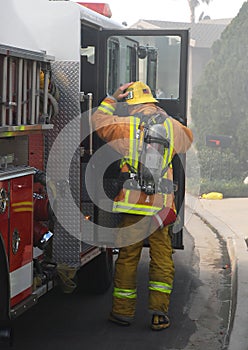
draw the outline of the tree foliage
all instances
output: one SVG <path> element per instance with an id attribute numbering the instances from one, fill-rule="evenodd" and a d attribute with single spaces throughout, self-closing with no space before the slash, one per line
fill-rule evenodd
<path id="1" fill-rule="evenodd" d="M 248 128 L 248 62 L 247 58 L 248 46 L 248 39 L 247 35 L 248 27 L 248 2 L 245 2 L 242 7 L 239 13 L 226 28 L 222 34 L 220 39 L 213 44 L 212 51 L 213 51 L 212 58 L 207 65 L 199 84 L 193 94 L 191 112 L 194 127 L 196 144 L 199 151 L 203 152 L 206 136 L 207 134 L 232 136 L 232 142 L 231 147 L 228 151 L 234 155 L 235 163 L 238 161 L 239 176 L 244 176 L 248 169 L 248 144 L 247 140 Z M 236 167 L 237 163 L 232 165 Z"/>
<path id="2" fill-rule="evenodd" d="M 213 0 L 187 0 L 188 2 L 188 3 L 190 10 L 190 15 L 191 13 L 190 17 L 191 23 L 194 23 L 195 21 L 195 8 L 198 6 L 202 3 L 206 3 L 207 5 Z"/>

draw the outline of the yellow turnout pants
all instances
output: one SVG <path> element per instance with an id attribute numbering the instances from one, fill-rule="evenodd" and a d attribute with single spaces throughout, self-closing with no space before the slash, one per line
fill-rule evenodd
<path id="1" fill-rule="evenodd" d="M 123 236 L 123 229 L 127 231 L 127 235 L 132 235 L 132 226 L 135 227 L 133 235 L 137 237 L 148 237 L 150 249 L 149 278 L 149 310 L 154 313 L 165 315 L 168 311 L 170 296 L 172 289 L 174 274 L 174 265 L 172 257 L 172 253 L 171 238 L 168 233 L 168 227 L 161 229 L 153 228 L 152 218 L 136 215 L 124 214 L 121 226 Z M 114 284 L 112 312 L 116 315 L 130 320 L 134 318 L 135 312 L 137 293 L 136 279 L 137 269 L 143 245 L 143 239 L 138 241 L 134 238 L 133 240 L 135 243 L 120 248 L 118 257 L 115 266 Z M 139 224 L 134 226 L 139 220 L 141 220 Z M 143 234 L 147 231 L 147 235 Z"/>

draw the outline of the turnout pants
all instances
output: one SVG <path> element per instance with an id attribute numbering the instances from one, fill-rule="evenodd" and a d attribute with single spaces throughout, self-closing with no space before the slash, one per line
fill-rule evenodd
<path id="1" fill-rule="evenodd" d="M 135 313 L 137 294 L 136 277 L 138 264 L 140 259 L 144 238 L 148 237 L 150 249 L 149 278 L 149 310 L 153 313 L 164 315 L 168 312 L 169 302 L 173 284 L 174 274 L 174 265 L 172 255 L 171 237 L 168 233 L 168 226 L 161 229 L 156 229 L 153 225 L 152 217 L 145 217 L 137 215 L 124 214 L 122 222 L 120 226 L 122 239 L 126 233 L 128 237 L 133 236 L 134 243 L 120 248 L 118 257 L 115 264 L 114 287 L 112 313 L 123 319 L 133 320 Z M 138 239 L 142 236 L 142 240 Z"/>

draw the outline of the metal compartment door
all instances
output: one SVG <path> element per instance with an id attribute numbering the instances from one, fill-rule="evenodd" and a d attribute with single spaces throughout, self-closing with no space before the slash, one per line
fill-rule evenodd
<path id="1" fill-rule="evenodd" d="M 9 263 L 11 287 L 11 306 L 16 304 L 31 294 L 33 281 L 33 200 L 33 175 L 21 176 L 23 177 L 14 178 L 10 180 L 10 236 Z"/>
<path id="2" fill-rule="evenodd" d="M 150 86 L 161 107 L 166 110 L 169 115 L 178 120 L 184 125 L 187 125 L 187 86 L 188 64 L 188 50 L 189 34 L 188 30 L 105 30 L 101 31 L 100 50 L 102 54 L 102 70 L 100 73 L 102 83 L 102 91 L 98 94 L 104 97 L 107 93 L 111 93 L 114 88 L 113 83 L 114 77 L 111 76 L 111 69 L 114 65 L 110 56 L 111 48 L 114 42 L 119 44 L 119 55 L 115 51 L 115 55 L 118 59 L 115 69 L 118 73 L 114 72 L 116 80 L 116 88 L 121 84 L 134 80 L 141 80 Z M 172 227 L 173 234 L 173 246 L 177 249 L 183 249 L 184 202 L 185 188 L 185 153 L 175 156 L 173 161 L 174 175 L 174 181 L 177 185 L 178 189 L 175 193 L 176 206 L 179 214 L 179 222 Z M 123 75 L 122 70 L 129 74 Z M 135 65 L 136 69 L 131 68 Z"/>

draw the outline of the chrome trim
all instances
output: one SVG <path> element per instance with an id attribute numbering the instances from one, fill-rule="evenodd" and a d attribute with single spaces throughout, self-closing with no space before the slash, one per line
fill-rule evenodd
<path id="1" fill-rule="evenodd" d="M 87 263 L 97 256 L 101 254 L 101 252 L 100 248 L 95 248 L 88 252 L 81 256 L 80 263 L 81 261 L 81 266 L 85 265 Z"/>
<path id="2" fill-rule="evenodd" d="M 39 298 L 45 294 L 53 288 L 54 288 L 55 284 L 54 281 L 49 281 L 49 282 L 37 288 L 33 294 L 36 298 Z"/>
<path id="3" fill-rule="evenodd" d="M 41 67 L 40 62 L 37 62 L 36 73 L 35 71 L 36 76 L 35 78 L 36 82 L 35 91 L 35 124 L 39 123 L 40 105 L 40 73 Z"/>
<path id="4" fill-rule="evenodd" d="M 32 69 L 31 88 L 31 117 L 30 121 L 31 125 L 35 124 L 35 104 L 36 86 L 36 75 L 37 63 L 38 62 L 34 61 L 32 63 Z"/>
<path id="5" fill-rule="evenodd" d="M 35 304 L 37 303 L 38 299 L 36 295 L 34 294 L 31 295 L 23 301 L 19 303 L 10 310 L 10 312 L 11 318 L 15 318 L 21 315 L 22 314 L 31 307 Z"/>
<path id="6" fill-rule="evenodd" d="M 23 59 L 19 59 L 18 64 L 18 72 L 17 89 L 17 125 L 21 125 L 22 103 L 22 94 L 23 82 L 22 78 L 23 74 Z"/>
<path id="7" fill-rule="evenodd" d="M 6 124 L 6 108 L 5 104 L 7 100 L 7 75 L 8 59 L 9 58 L 5 57 L 3 59 L 3 66 L 2 83 L 2 102 L 1 100 L 2 118 L 1 125 L 5 126 Z"/>
<path id="8" fill-rule="evenodd" d="M 11 318 L 15 318 L 19 316 L 31 307 L 38 302 L 38 300 L 41 296 L 45 294 L 49 291 L 54 287 L 54 283 L 53 281 L 49 281 L 47 284 L 43 285 L 40 287 L 33 293 L 27 298 L 13 307 L 10 311 Z"/>
<path id="9" fill-rule="evenodd" d="M 93 155 L 93 134 L 92 119 L 92 115 L 93 99 L 93 95 L 92 93 L 88 93 L 87 95 L 88 99 L 88 116 L 89 124 L 90 134 L 89 147 L 90 155 Z"/>
<path id="10" fill-rule="evenodd" d="M 5 45 L 0 45 L 0 54 L 3 54 L 7 56 L 12 56 L 20 58 L 28 59 L 33 60 L 38 60 L 44 62 L 54 61 L 54 57 L 52 56 L 46 55 L 46 52 L 44 51 L 31 51 L 16 47 L 13 47 Z"/>
<path id="11" fill-rule="evenodd" d="M 23 73 L 23 123 L 24 125 L 27 124 L 27 87 L 28 71 L 28 65 L 27 60 L 24 60 Z"/>
<path id="12" fill-rule="evenodd" d="M 0 181 L 3 181 L 8 180 L 14 178 L 20 177 L 22 176 L 31 175 L 35 174 L 36 170 L 35 168 L 29 167 L 13 167 L 2 170 L 0 170 Z"/>
<path id="13" fill-rule="evenodd" d="M 48 115 L 48 97 L 49 81 L 49 73 L 46 69 L 44 72 L 44 90 L 43 88 L 44 94 L 43 111 L 43 120 L 46 120 L 46 118 Z"/>
<path id="14" fill-rule="evenodd" d="M 9 107 L 9 111 L 8 124 L 11 125 L 13 124 L 13 107 L 16 106 L 16 102 L 13 101 L 13 63 L 13 59 L 11 58 L 9 58 L 9 63 L 8 80 L 8 97 L 9 101 L 6 100 L 5 108 L 8 107 Z"/>
<path id="15" fill-rule="evenodd" d="M 5 212 L 7 207 L 8 198 L 6 190 L 3 188 L 1 188 L 0 191 L 0 214 Z"/>
<path id="16" fill-rule="evenodd" d="M 20 235 L 17 229 L 15 228 L 12 234 L 12 251 L 14 255 L 17 254 L 17 253 L 19 249 L 20 242 L 21 240 Z"/>

